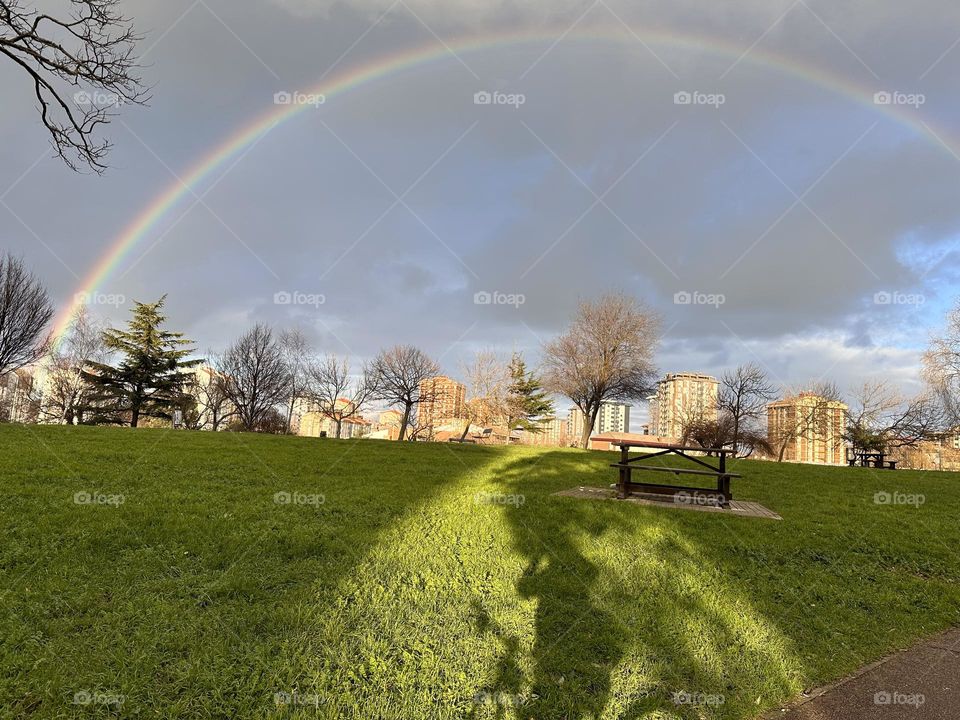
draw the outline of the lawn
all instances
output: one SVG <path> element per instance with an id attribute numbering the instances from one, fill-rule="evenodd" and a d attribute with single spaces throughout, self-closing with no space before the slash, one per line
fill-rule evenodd
<path id="1" fill-rule="evenodd" d="M 892 472 L 738 461 L 734 496 L 759 501 L 784 517 L 781 522 L 553 496 L 557 490 L 614 482 L 610 453 L 118 429 L 2 426 L 0 710 L 4 717 L 321 718 L 753 718 L 770 707 L 960 620 L 960 477 L 948 473 Z M 923 504 L 876 504 L 878 492 L 923 495 Z"/>

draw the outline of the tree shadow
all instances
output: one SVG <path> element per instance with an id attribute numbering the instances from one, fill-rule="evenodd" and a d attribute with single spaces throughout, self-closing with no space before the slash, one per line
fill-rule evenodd
<path id="1" fill-rule="evenodd" d="M 563 477 L 562 490 L 582 485 L 602 486 L 614 481 L 613 473 L 594 456 L 558 451 L 510 463 L 496 470 L 504 492 L 527 497 L 525 502 L 503 507 L 515 548 L 525 559 L 525 568 L 515 584 L 519 597 L 536 601 L 530 677 L 520 717 L 597 718 L 639 718 L 653 712 L 690 717 L 737 717 L 735 708 L 752 706 L 754 686 L 764 686 L 768 692 L 791 693 L 799 689 L 798 673 L 778 632 L 752 605 L 748 589 L 729 582 L 710 564 L 718 562 L 673 515 L 684 511 L 610 501 L 596 501 L 550 496 Z M 515 692 L 515 659 L 488 683 L 495 693 L 502 685 Z M 743 663 L 764 669 L 765 677 L 742 683 Z"/>

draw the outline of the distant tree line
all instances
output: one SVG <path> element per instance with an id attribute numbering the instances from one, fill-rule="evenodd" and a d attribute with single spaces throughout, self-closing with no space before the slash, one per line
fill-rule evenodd
<path id="1" fill-rule="evenodd" d="M 47 330 L 54 313 L 49 295 L 41 282 L 16 256 L 0 256 L 0 383 L 25 368 L 42 364 L 47 377 L 37 415 L 41 421 L 71 424 L 119 424 L 132 426 L 177 420 L 185 427 L 283 433 L 291 431 L 298 401 L 332 422 L 335 437 L 373 401 L 399 410 L 399 439 L 419 439 L 429 432 L 418 408 L 442 400 L 429 380 L 441 374 L 440 364 L 421 349 L 407 344 L 386 348 L 354 372 L 347 357 L 314 354 L 301 330 L 276 331 L 264 323 L 254 325 L 223 350 L 198 358 L 194 342 L 166 327 L 165 296 L 152 303 L 135 302 L 125 329 L 104 327 L 80 307 L 62 338 L 54 340 Z M 530 369 L 519 352 L 505 359 L 492 350 L 478 351 L 462 372 L 473 396 L 463 409 L 462 440 L 476 423 L 538 434 L 555 414 L 551 395 L 567 396 L 585 416 L 579 446 L 586 448 L 602 403 L 640 401 L 653 393 L 657 372 L 653 359 L 660 340 L 661 319 L 648 305 L 620 293 L 581 302 L 567 329 L 543 345 L 543 373 Z M 826 411 L 842 397 L 836 386 L 821 380 L 793 390 L 779 389 L 757 363 L 749 363 L 722 374 L 715 408 L 700 415 L 683 419 L 683 441 L 703 447 L 733 449 L 741 457 L 757 452 L 782 459 L 789 443 L 807 432 L 825 433 Z M 841 426 L 830 431 L 846 443 L 861 451 L 912 446 L 935 433 L 960 428 L 960 303 L 948 314 L 946 331 L 932 340 L 922 360 L 926 391 L 906 398 L 886 380 L 867 382 L 853 392 Z M 768 403 L 783 395 L 808 397 L 791 422 L 771 433 L 766 426 Z"/>

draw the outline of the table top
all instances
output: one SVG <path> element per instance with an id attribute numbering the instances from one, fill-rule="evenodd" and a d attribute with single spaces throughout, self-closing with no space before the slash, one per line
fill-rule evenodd
<path id="1" fill-rule="evenodd" d="M 612 443 L 622 449 L 631 447 L 670 450 L 678 451 L 705 452 L 710 452 L 720 454 L 731 454 L 735 451 L 731 448 L 708 448 L 696 446 L 688 446 L 677 444 L 662 443 L 650 441 L 625 440 Z"/>

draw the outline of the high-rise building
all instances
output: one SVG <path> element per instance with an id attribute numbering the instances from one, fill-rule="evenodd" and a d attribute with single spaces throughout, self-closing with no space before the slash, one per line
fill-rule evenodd
<path id="1" fill-rule="evenodd" d="M 839 465 L 846 461 L 844 434 L 847 405 L 839 401 L 831 400 L 809 393 L 802 393 L 795 397 L 782 399 L 767 406 L 768 422 L 768 437 L 777 455 L 783 448 L 783 459 L 787 461 Z"/>
<path id="2" fill-rule="evenodd" d="M 696 419 L 706 418 L 713 419 L 717 417 L 718 380 L 713 376 L 691 373 L 669 373 L 657 383 L 657 392 L 649 398 L 650 431 L 653 435 L 672 438 L 681 438 L 686 423 Z"/>
<path id="3" fill-rule="evenodd" d="M 421 381 L 420 388 L 421 403 L 419 403 L 417 424 L 422 427 L 435 427 L 453 420 L 461 420 L 466 418 L 466 388 L 464 384 L 445 376 L 438 376 Z"/>
<path id="4" fill-rule="evenodd" d="M 622 403 L 605 402 L 601 405 L 590 435 L 599 434 L 604 434 L 612 432 L 629 432 L 630 426 L 630 406 Z M 576 442 L 581 436 L 585 420 L 583 412 L 575 406 L 570 408 L 567 421 L 569 434 Z"/>

